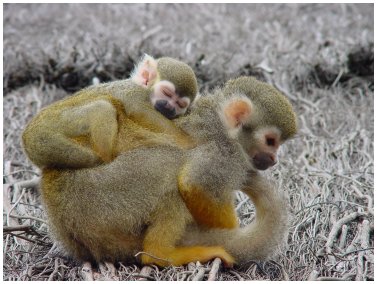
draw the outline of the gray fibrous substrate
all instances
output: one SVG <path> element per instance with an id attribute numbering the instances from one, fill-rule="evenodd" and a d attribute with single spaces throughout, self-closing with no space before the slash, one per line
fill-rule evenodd
<path id="1" fill-rule="evenodd" d="M 287 191 L 287 204 L 291 211 L 291 226 L 285 243 L 272 262 L 251 262 L 246 266 L 218 273 L 218 280 L 235 280 L 248 279 L 299 280 L 318 279 L 373 280 L 373 180 L 374 173 L 373 149 L 373 76 L 374 51 L 373 30 L 373 4 L 101 4 L 4 4 L 4 181 L 7 192 L 5 202 L 6 226 L 25 225 L 33 227 L 17 233 L 28 240 L 17 238 L 7 232 L 4 236 L 4 280 L 77 280 L 83 278 L 80 265 L 62 256 L 59 249 L 51 246 L 51 241 L 46 235 L 48 228 L 34 178 L 40 173 L 26 159 L 20 144 L 21 131 L 29 120 L 44 106 L 90 84 L 95 80 L 108 81 L 127 77 L 134 64 L 143 53 L 176 57 L 190 64 L 195 69 L 202 92 L 240 75 L 252 75 L 273 85 L 289 97 L 296 110 L 300 129 L 296 138 L 286 144 L 280 152 L 280 163 L 266 174 L 276 181 L 277 189 Z M 156 280 L 207 279 L 212 263 L 203 265 L 195 264 L 177 268 L 150 269 L 147 278 Z M 122 263 L 115 272 L 103 266 L 98 269 L 97 279 L 139 279 L 140 268 Z M 242 225 L 252 221 L 254 214 L 253 206 L 244 200 L 245 196 L 237 192 L 237 208 Z"/>

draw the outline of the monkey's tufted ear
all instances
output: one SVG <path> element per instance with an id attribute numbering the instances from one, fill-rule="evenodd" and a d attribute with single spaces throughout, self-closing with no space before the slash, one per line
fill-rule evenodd
<path id="1" fill-rule="evenodd" d="M 220 114 L 228 130 L 230 135 L 234 137 L 238 132 L 242 125 L 249 121 L 252 115 L 253 111 L 253 106 L 251 100 L 244 96 L 236 96 L 229 99 L 224 102 L 221 108 Z"/>
<path id="2" fill-rule="evenodd" d="M 132 81 L 139 85 L 146 87 L 148 87 L 152 85 L 157 77 L 157 61 L 152 57 L 146 54 L 145 55 L 140 62 L 136 67 L 132 73 L 131 77 Z"/>

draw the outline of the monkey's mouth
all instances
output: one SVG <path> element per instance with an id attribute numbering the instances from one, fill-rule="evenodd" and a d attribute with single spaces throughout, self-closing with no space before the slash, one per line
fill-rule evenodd
<path id="1" fill-rule="evenodd" d="M 256 169 L 261 170 L 263 171 L 276 164 L 276 160 L 270 155 L 266 153 L 258 153 L 252 157 L 252 163 Z"/>

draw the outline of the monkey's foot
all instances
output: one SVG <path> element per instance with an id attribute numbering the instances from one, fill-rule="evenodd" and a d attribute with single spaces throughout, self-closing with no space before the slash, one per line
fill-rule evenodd
<path id="1" fill-rule="evenodd" d="M 234 258 L 229 254 L 221 247 L 205 247 L 196 246 L 192 247 L 182 247 L 163 252 L 161 249 L 158 253 L 152 254 L 154 253 L 143 255 L 142 258 L 142 263 L 146 265 L 147 264 L 155 264 L 164 267 L 171 265 L 178 266 L 184 265 L 189 263 L 198 261 L 204 263 L 216 258 L 220 258 L 222 261 L 225 267 L 232 267 L 235 262 Z M 153 257 L 154 254 L 157 257 Z"/>

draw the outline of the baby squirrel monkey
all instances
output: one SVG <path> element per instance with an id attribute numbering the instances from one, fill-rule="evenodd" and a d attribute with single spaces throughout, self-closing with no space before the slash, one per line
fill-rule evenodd
<path id="1" fill-rule="evenodd" d="M 258 175 L 255 169 L 268 167 L 275 159 L 272 155 L 280 144 L 294 135 L 297 128 L 295 115 L 287 99 L 272 87 L 249 77 L 242 77 L 230 82 L 212 95 L 198 97 L 190 113 L 175 122 L 196 141 L 197 147 L 186 149 L 170 145 L 156 145 L 152 147 L 141 147 L 122 153 L 111 162 L 97 167 L 72 170 L 45 168 L 42 173 L 41 191 L 52 232 L 70 254 L 83 261 L 119 261 L 134 260 L 133 256 L 140 251 L 144 252 L 140 259 L 143 264 L 156 264 L 162 266 L 186 264 L 193 261 L 205 262 L 219 256 L 227 265 L 248 260 L 248 256 L 264 258 L 275 249 L 285 231 L 286 218 L 283 202 L 262 177 Z M 234 205 L 234 194 L 235 190 L 243 190 L 252 198 L 257 210 L 256 221 L 244 228 L 238 228 Z M 255 150 L 256 143 L 262 143 L 261 150 Z M 205 196 L 203 200 L 193 199 L 200 195 Z M 191 214 L 199 210 L 203 215 Z M 273 144 L 269 139 L 275 139 Z"/>
<path id="2" fill-rule="evenodd" d="M 187 64 L 171 58 L 166 57 L 156 60 L 147 54 L 136 67 L 132 74 L 130 79 L 117 81 L 89 87 L 82 90 L 72 96 L 57 102 L 43 109 L 27 126 L 22 136 L 24 149 L 30 160 L 39 167 L 78 168 L 95 166 L 101 163 L 110 161 L 121 152 L 140 146 L 171 143 L 184 147 L 191 147 L 191 139 L 177 128 L 173 122 L 169 120 L 184 114 L 198 91 L 197 82 L 194 72 Z M 118 126 L 121 120 L 125 126 L 120 132 Z"/>

